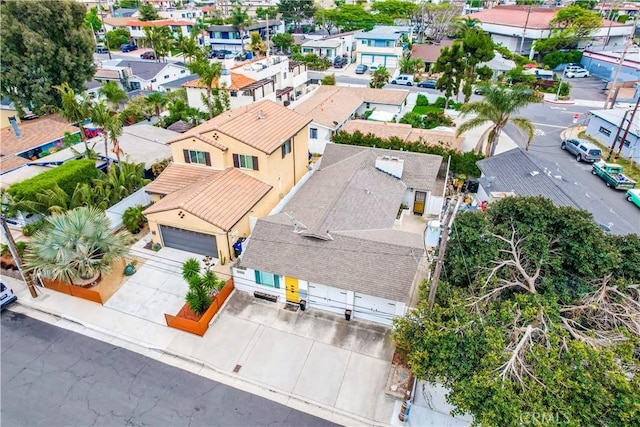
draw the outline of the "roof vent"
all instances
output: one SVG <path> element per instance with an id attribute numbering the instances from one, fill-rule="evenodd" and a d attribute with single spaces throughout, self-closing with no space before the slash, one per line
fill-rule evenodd
<path id="1" fill-rule="evenodd" d="M 261 110 L 263 109 L 259 110 L 258 115 L 258 119 L 261 120 L 265 118 L 265 116 L 263 110 Z"/>
<path id="2" fill-rule="evenodd" d="M 304 230 L 299 233 L 301 236 L 308 237 L 320 240 L 327 241 L 331 241 L 333 240 L 332 236 L 328 233 L 329 232 L 325 233 L 319 231 L 311 230 Z"/>

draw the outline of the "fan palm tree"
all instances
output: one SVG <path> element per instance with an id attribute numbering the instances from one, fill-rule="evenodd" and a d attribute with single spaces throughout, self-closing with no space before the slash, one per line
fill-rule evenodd
<path id="1" fill-rule="evenodd" d="M 150 94 L 146 97 L 146 101 L 149 106 L 153 109 L 158 119 L 160 118 L 161 109 L 167 105 L 168 101 L 166 97 L 162 93 L 158 92 L 155 92 Z"/>
<path id="2" fill-rule="evenodd" d="M 105 97 L 108 103 L 110 104 L 113 111 L 117 111 L 119 108 L 119 104 L 124 101 L 128 98 L 126 93 L 119 83 L 112 81 L 108 81 L 101 86 L 98 90 L 99 94 Z"/>
<path id="3" fill-rule="evenodd" d="M 386 68 L 382 66 L 377 69 L 373 72 L 372 77 L 370 83 L 370 88 L 376 88 L 380 89 L 384 87 L 388 82 L 390 75 Z"/>
<path id="4" fill-rule="evenodd" d="M 211 62 L 206 58 L 199 58 L 199 59 L 187 65 L 187 66 L 192 73 L 199 75 L 199 80 L 205 85 L 207 105 L 209 112 L 209 118 L 213 119 L 213 112 L 211 108 L 211 100 L 212 88 L 215 82 L 215 86 L 217 89 L 219 80 L 222 73 L 222 64 L 219 62 Z"/>
<path id="5" fill-rule="evenodd" d="M 527 151 L 530 143 L 534 136 L 534 125 L 527 119 L 523 117 L 511 117 L 531 102 L 531 95 L 523 88 L 517 87 L 510 89 L 494 87 L 485 89 L 483 101 L 467 103 L 461 107 L 463 117 L 474 112 L 476 116 L 458 126 L 456 134 L 458 136 L 470 130 L 488 123 L 493 124 L 481 136 L 474 151 L 481 153 L 484 144 L 484 156 L 489 157 L 494 155 L 502 130 L 510 122 L 527 135 L 526 147 Z"/>
<path id="6" fill-rule="evenodd" d="M 115 234 L 110 229 L 110 224 L 104 212 L 92 207 L 80 207 L 60 214 L 55 214 L 45 219 L 49 224 L 46 230 L 35 233 L 28 246 L 25 255 L 25 266 L 28 271 L 38 273 L 47 278 L 66 281 L 73 283 L 84 280 L 90 280 L 95 277 L 110 272 L 112 264 L 115 260 L 128 254 L 128 232 Z"/>
<path id="7" fill-rule="evenodd" d="M 466 32 L 471 29 L 478 27 L 480 27 L 481 21 L 475 18 L 468 16 L 463 17 L 459 18 L 454 21 L 454 28 L 455 32 L 458 36 L 463 37 Z"/>
<path id="8" fill-rule="evenodd" d="M 267 49 L 266 43 L 262 40 L 261 35 L 257 32 L 250 32 L 250 48 L 254 55 L 258 56 L 266 53 Z"/>
<path id="9" fill-rule="evenodd" d="M 90 117 L 90 109 L 91 105 L 89 99 L 85 94 L 81 95 L 76 95 L 75 91 L 71 88 L 69 84 L 65 82 L 58 86 L 54 86 L 61 96 L 61 108 L 60 113 L 65 119 L 72 123 L 77 123 L 80 130 L 81 139 L 85 146 L 85 156 L 89 157 L 90 149 L 88 145 L 86 133 L 83 122 Z"/>

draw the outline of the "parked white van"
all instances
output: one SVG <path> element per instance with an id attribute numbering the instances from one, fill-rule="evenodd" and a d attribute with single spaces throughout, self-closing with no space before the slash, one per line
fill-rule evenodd
<path id="1" fill-rule="evenodd" d="M 411 75 L 399 75 L 399 76 L 393 79 L 392 79 L 391 83 L 394 84 L 404 85 L 408 86 L 412 86 L 413 84 L 414 77 Z"/>

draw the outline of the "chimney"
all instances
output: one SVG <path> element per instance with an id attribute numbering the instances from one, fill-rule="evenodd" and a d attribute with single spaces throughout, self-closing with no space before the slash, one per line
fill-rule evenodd
<path id="1" fill-rule="evenodd" d="M 375 168 L 379 170 L 400 179 L 402 178 L 404 160 L 397 158 L 399 157 L 386 155 L 376 158 Z"/>
<path id="2" fill-rule="evenodd" d="M 17 138 L 20 139 L 22 136 L 18 126 L 17 118 L 14 116 L 10 116 L 9 115 L 8 120 L 12 127 Z"/>
<path id="3" fill-rule="evenodd" d="M 221 73 L 220 80 L 219 78 L 220 87 L 224 86 L 228 89 L 231 87 L 232 83 L 231 74 L 229 70 L 223 66 Z"/>

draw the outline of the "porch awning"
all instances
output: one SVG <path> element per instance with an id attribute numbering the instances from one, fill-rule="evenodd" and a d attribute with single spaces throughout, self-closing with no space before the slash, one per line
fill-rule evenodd
<path id="1" fill-rule="evenodd" d="M 277 98 L 281 98 L 282 96 L 287 94 L 293 91 L 293 87 L 285 87 L 284 89 L 280 89 L 276 90 L 276 96 Z"/>

